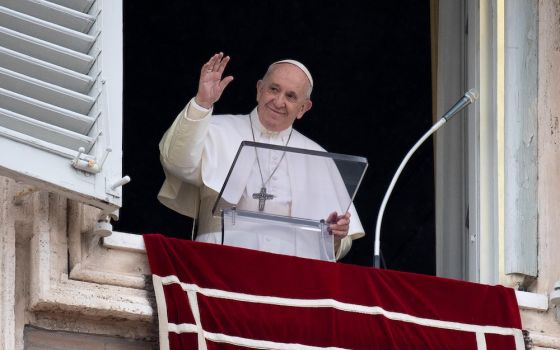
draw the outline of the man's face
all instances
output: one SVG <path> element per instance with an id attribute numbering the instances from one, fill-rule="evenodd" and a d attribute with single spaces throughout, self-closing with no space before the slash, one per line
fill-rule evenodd
<path id="1" fill-rule="evenodd" d="M 257 82 L 257 100 L 258 104 L 257 109 L 260 122 L 270 131 L 278 132 L 287 129 L 296 119 L 300 119 L 311 107 L 312 103 L 306 96 L 309 86 L 309 82 L 306 75 L 297 67 L 291 64 L 285 63 L 272 65 L 271 71 L 262 79 Z"/>

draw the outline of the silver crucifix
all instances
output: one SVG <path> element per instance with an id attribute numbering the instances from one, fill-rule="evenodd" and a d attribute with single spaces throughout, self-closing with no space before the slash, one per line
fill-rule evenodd
<path id="1" fill-rule="evenodd" d="M 254 193 L 252 194 L 253 199 L 257 199 L 259 200 L 259 204 L 258 205 L 259 211 L 264 211 L 266 200 L 270 200 L 274 198 L 274 195 L 266 193 L 266 187 L 261 187 L 261 188 L 260 192 Z"/>

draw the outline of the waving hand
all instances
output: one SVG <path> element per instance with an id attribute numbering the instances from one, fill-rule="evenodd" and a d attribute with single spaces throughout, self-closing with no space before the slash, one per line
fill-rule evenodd
<path id="1" fill-rule="evenodd" d="M 210 109 L 214 103 L 218 101 L 227 85 L 233 80 L 233 76 L 227 76 L 222 79 L 223 73 L 231 57 L 225 55 L 221 52 L 212 56 L 209 61 L 202 66 L 197 94 L 195 98 L 197 104 L 205 108 Z"/>

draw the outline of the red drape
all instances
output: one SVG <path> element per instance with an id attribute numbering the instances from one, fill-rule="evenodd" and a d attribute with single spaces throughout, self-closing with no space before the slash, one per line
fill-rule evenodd
<path id="1" fill-rule="evenodd" d="M 261 252 L 238 248 L 168 238 L 157 234 L 148 234 L 144 239 L 154 282 L 158 306 L 161 349 L 244 349 L 251 348 L 298 349 L 524 349 L 519 311 L 514 290 L 500 286 L 491 286 L 422 275 L 333 263 Z"/>

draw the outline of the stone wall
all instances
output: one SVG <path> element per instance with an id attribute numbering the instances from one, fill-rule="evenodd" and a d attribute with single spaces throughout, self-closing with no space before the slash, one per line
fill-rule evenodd
<path id="1" fill-rule="evenodd" d="M 560 236 L 558 232 L 560 225 L 560 86 L 560 1 L 554 0 L 539 0 L 538 88 L 538 204 L 538 277 L 530 287 L 530 290 L 548 297 L 552 290 L 555 282 L 560 281 Z M 547 312 L 522 310 L 522 320 L 524 328 L 530 331 L 535 347 L 560 349 L 560 316 L 557 306 L 550 304 Z"/>
<path id="2" fill-rule="evenodd" d="M 74 350 L 78 349 L 83 350 L 97 350 L 101 349 L 108 350 L 149 350 L 158 348 L 156 342 L 149 342 L 138 340 L 115 337 L 75 333 L 70 332 L 54 331 L 45 330 L 33 327 L 25 327 L 24 334 L 24 341 L 26 350 Z"/>
<path id="3" fill-rule="evenodd" d="M 113 337 L 115 343 L 120 339 L 135 340 L 137 344 L 152 346 L 157 339 L 157 329 L 154 298 L 150 286 L 149 269 L 145 253 L 137 250 L 108 248 L 103 245 L 101 237 L 93 232 L 99 214 L 98 210 L 69 200 L 59 195 L 35 189 L 0 176 L 0 299 L 1 303 L 0 322 L 0 350 L 24 349 L 24 330 L 26 326 L 38 327 L 46 332 L 50 330 Z"/>

